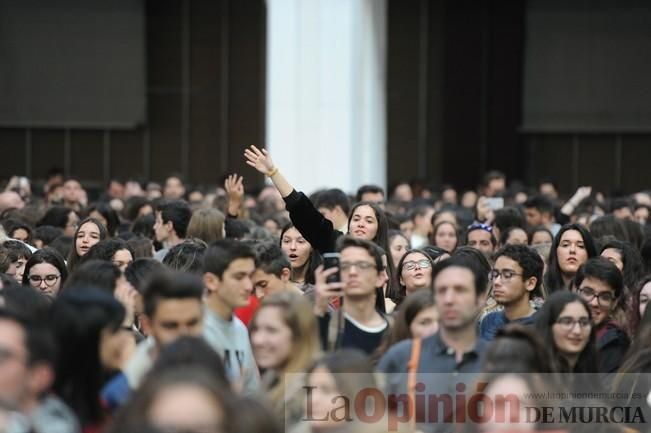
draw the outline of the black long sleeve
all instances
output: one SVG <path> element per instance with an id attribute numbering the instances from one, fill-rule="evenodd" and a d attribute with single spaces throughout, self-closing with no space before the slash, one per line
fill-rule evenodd
<path id="1" fill-rule="evenodd" d="M 297 229 L 313 248 L 322 254 L 335 251 L 336 241 L 343 233 L 333 228 L 332 222 L 328 220 L 317 210 L 309 199 L 304 193 L 293 190 L 284 200 L 292 222 Z"/>

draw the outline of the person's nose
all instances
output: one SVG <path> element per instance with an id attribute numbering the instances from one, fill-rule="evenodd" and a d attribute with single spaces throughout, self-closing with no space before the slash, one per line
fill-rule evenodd
<path id="1" fill-rule="evenodd" d="M 356 264 L 352 263 L 348 266 L 347 273 L 349 275 L 357 275 L 358 271 L 358 268 Z"/>
<path id="2" fill-rule="evenodd" d="M 437 293 L 436 296 L 437 300 L 444 304 L 448 304 L 446 305 L 452 304 L 454 299 L 453 292 L 452 290 L 444 290 L 444 291 Z"/>
<path id="3" fill-rule="evenodd" d="M 590 300 L 589 304 L 592 306 L 597 307 L 599 306 L 598 298 L 596 295 Z"/>
<path id="4" fill-rule="evenodd" d="M 572 326 L 570 330 L 570 334 L 575 335 L 580 335 L 582 330 L 582 328 L 579 322 L 577 321 L 572 323 Z"/>
<path id="5" fill-rule="evenodd" d="M 251 278 L 245 278 L 244 281 L 246 291 L 250 294 L 253 292 L 254 286 Z"/>
<path id="6" fill-rule="evenodd" d="M 294 251 L 295 249 L 296 251 L 297 247 L 296 241 L 292 241 L 290 244 L 290 250 Z"/>

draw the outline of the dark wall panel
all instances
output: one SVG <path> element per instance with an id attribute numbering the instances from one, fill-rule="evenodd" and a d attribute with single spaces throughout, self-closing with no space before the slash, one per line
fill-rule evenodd
<path id="1" fill-rule="evenodd" d="M 388 174 L 389 184 L 405 179 L 409 179 L 414 176 L 418 162 L 417 153 L 418 148 L 419 108 L 419 85 L 420 75 L 419 66 L 421 26 L 419 24 L 422 0 L 388 1 L 388 58 L 387 121 L 388 125 L 387 138 L 388 146 L 387 150 Z"/>
<path id="2" fill-rule="evenodd" d="M 241 155 L 243 146 L 250 144 L 264 145 L 266 36 L 266 10 L 264 0 L 242 2 L 230 0 L 209 1 L 145 0 L 146 28 L 146 75 L 148 112 L 145 126 L 130 130 L 110 131 L 106 137 L 104 129 L 70 129 L 67 136 L 65 128 L 33 130 L 32 161 L 25 161 L 25 128 L 0 128 L 0 143 L 16 150 L 0 161 L 3 174 L 23 173 L 31 164 L 33 177 L 44 177 L 48 170 L 56 165 L 89 184 L 100 185 L 110 176 L 127 177 L 141 177 L 162 180 L 172 172 L 181 172 L 193 183 L 215 183 L 222 174 L 231 171 L 246 171 Z M 262 184 L 262 177 L 249 172 L 247 185 Z"/>
<path id="3" fill-rule="evenodd" d="M 7 177 L 13 174 L 26 175 L 26 154 L 25 149 L 26 135 L 26 131 L 22 129 L 0 129 L 0 145 L 3 150 L 2 156 L 0 159 L 0 173 Z"/>
<path id="4" fill-rule="evenodd" d="M 158 1 L 152 0 L 146 2 L 147 24 L 147 76 L 149 92 L 177 91 L 181 81 L 181 54 L 182 6 L 183 0 L 168 0 Z"/>
<path id="5" fill-rule="evenodd" d="M 574 168 L 573 142 L 571 137 L 564 135 L 545 135 L 543 136 L 530 137 L 528 142 L 530 150 L 530 169 L 526 181 L 530 184 L 534 184 L 538 179 L 550 177 L 554 179 L 562 191 L 570 191 L 575 183 L 573 176 Z"/>
<path id="6" fill-rule="evenodd" d="M 105 139 L 103 131 L 95 131 L 84 130 L 80 131 L 69 131 L 70 153 L 70 172 L 75 174 L 75 176 L 81 179 L 101 179 L 104 171 L 104 148 L 103 144 Z"/>
<path id="7" fill-rule="evenodd" d="M 445 102 L 444 125 L 444 143 L 443 154 L 445 179 L 456 186 L 465 188 L 473 187 L 482 168 L 480 154 L 482 147 L 482 116 L 483 110 L 482 75 L 485 71 L 482 57 L 484 48 L 482 38 L 485 36 L 482 29 L 485 24 L 485 13 L 483 3 L 470 0 L 448 1 L 445 21 L 446 47 L 444 60 L 445 70 L 445 84 L 443 97 Z"/>
<path id="8" fill-rule="evenodd" d="M 191 24 L 191 76 L 190 121 L 191 127 L 189 163 L 199 182 L 214 183 L 222 169 L 219 156 L 224 142 L 222 132 L 226 130 L 228 124 L 223 124 L 221 115 L 224 99 L 228 94 L 228 89 L 224 89 L 223 83 L 227 76 L 223 73 L 225 56 L 229 52 L 224 45 L 228 41 L 223 36 L 227 30 L 228 18 L 227 1 L 200 1 L 192 3 Z"/>
<path id="9" fill-rule="evenodd" d="M 162 179 L 170 173 L 180 171 L 182 136 L 181 138 L 182 100 L 182 58 L 183 2 L 178 0 L 168 0 L 164 1 L 147 1 L 148 78 L 149 116 L 148 121 L 151 145 L 151 178 Z"/>
<path id="10" fill-rule="evenodd" d="M 181 95 L 177 94 L 168 94 L 164 95 L 154 94 L 150 94 L 150 111 L 149 116 L 151 144 L 151 178 L 160 180 L 163 179 L 172 172 L 179 172 L 181 169 L 180 161 L 181 157 L 181 130 L 180 126 L 181 114 Z"/>
<path id="11" fill-rule="evenodd" d="M 615 137 L 611 135 L 605 136 L 584 135 L 579 137 L 578 179 L 578 185 L 590 185 L 594 188 L 609 194 L 616 188 L 617 182 L 615 175 L 616 173 L 615 160 Z"/>
<path id="12" fill-rule="evenodd" d="M 472 188 L 477 184 L 483 171 L 493 168 L 505 171 L 510 178 L 523 177 L 524 171 L 522 141 L 518 131 L 521 109 L 521 70 L 524 0 L 496 1 L 447 0 L 433 1 L 409 1 L 389 0 L 388 107 L 389 183 L 419 175 L 434 183 L 448 182 L 459 188 Z"/>
<path id="13" fill-rule="evenodd" d="M 111 132 L 110 158 L 110 169 L 111 175 L 120 178 L 141 178 L 146 177 L 144 155 L 144 130 L 140 128 L 132 131 L 115 131 Z"/>
<path id="14" fill-rule="evenodd" d="M 264 146 L 265 66 L 266 49 L 265 51 L 266 12 L 262 1 L 249 2 L 229 1 L 229 63 L 228 150 L 228 169 L 247 174 L 250 180 L 256 179 L 259 183 L 262 177 L 245 164 L 242 156 L 244 148 L 251 144 Z"/>
<path id="15" fill-rule="evenodd" d="M 60 169 L 64 169 L 64 134 L 59 130 L 32 130 L 32 176 L 35 178 L 45 178 L 49 170 L 54 167 L 58 167 Z"/>
<path id="16" fill-rule="evenodd" d="M 651 135 L 639 135 L 625 136 L 622 141 L 622 190 L 628 192 L 633 192 L 651 189 L 651 173 L 649 169 L 649 161 L 651 161 Z"/>

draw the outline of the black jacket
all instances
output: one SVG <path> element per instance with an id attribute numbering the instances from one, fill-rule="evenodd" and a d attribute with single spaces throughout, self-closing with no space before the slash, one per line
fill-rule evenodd
<path id="1" fill-rule="evenodd" d="M 626 353 L 630 345 L 630 341 L 627 335 L 623 330 L 619 328 L 615 322 L 609 321 L 603 325 L 602 329 L 597 330 L 597 341 L 598 363 L 599 372 L 604 373 L 613 373 L 617 371 L 623 362 Z"/>

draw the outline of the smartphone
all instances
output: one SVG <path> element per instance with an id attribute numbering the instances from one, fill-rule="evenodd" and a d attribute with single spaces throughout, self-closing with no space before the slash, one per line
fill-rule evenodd
<path id="1" fill-rule="evenodd" d="M 494 211 L 497 210 L 502 209 L 504 206 L 504 198 L 500 197 L 491 197 L 486 199 L 487 204 L 490 209 Z"/>
<path id="2" fill-rule="evenodd" d="M 323 253 L 324 265 L 324 269 L 337 268 L 337 272 L 327 277 L 326 282 L 329 283 L 340 282 L 340 270 L 339 272 L 340 254 L 338 253 Z"/>

